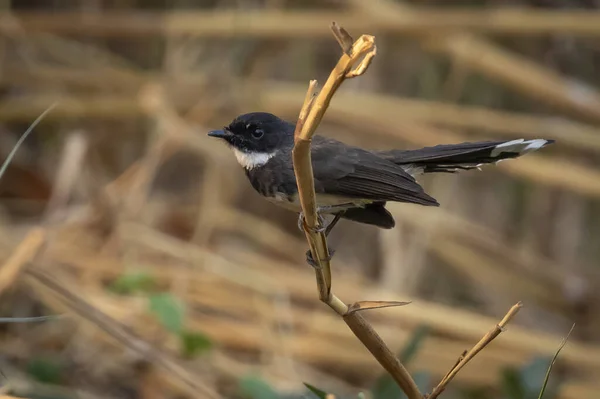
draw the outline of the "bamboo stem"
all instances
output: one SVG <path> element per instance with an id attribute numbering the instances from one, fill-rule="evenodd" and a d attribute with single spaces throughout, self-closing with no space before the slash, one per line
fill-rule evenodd
<path id="1" fill-rule="evenodd" d="M 313 173 L 310 152 L 311 139 L 326 111 L 333 96 L 344 80 L 362 75 L 366 71 L 376 52 L 375 40 L 373 36 L 364 35 L 351 45 L 352 39 L 344 29 L 333 23 L 331 27 L 344 52 L 317 97 L 314 97 L 316 82 L 311 80 L 296 126 L 293 154 L 294 169 L 304 218 L 303 226 L 312 256 L 316 263 L 315 271 L 320 300 L 325 303 L 341 316 L 356 336 L 378 361 L 391 375 L 409 399 L 419 399 L 423 397 L 410 374 L 366 320 L 355 309 L 350 311 L 348 306 L 331 292 L 331 271 L 326 237 L 321 228 L 317 212 Z M 398 302 L 386 306 L 398 306 Z"/>

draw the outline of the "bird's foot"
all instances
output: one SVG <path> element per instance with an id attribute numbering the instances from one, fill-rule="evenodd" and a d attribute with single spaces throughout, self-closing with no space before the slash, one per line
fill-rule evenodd
<path id="1" fill-rule="evenodd" d="M 319 269 L 320 265 L 313 259 L 312 254 L 310 250 L 309 249 L 306 253 L 306 262 L 311 266 L 314 268 Z M 325 259 L 323 260 L 327 261 L 331 261 L 332 258 L 335 252 L 336 251 L 330 248 L 329 249 L 329 256 Z"/>
<path id="2" fill-rule="evenodd" d="M 320 208 L 317 208 L 317 215 L 319 223 L 319 225 L 323 227 L 312 229 L 313 232 L 318 233 L 325 232 L 327 228 L 325 224 L 325 219 L 319 214 Z M 306 224 L 305 222 L 304 213 L 300 211 L 298 219 L 298 228 L 302 231 L 304 231 L 304 228 Z"/>
<path id="3" fill-rule="evenodd" d="M 324 218 L 317 213 L 319 220 L 319 224 L 323 227 L 313 230 L 316 232 L 324 232 L 326 237 L 327 237 L 335 226 L 339 221 L 345 212 L 343 211 L 336 213 L 334 217 L 329 223 L 325 225 Z M 298 228 L 302 231 L 304 231 L 303 226 L 305 222 L 302 210 L 299 215 L 298 222 Z"/>
<path id="4" fill-rule="evenodd" d="M 325 226 L 322 218 L 318 213 L 319 221 L 322 227 L 316 230 L 318 232 L 324 232 L 326 238 L 329 235 L 333 228 L 338 222 L 341 218 L 344 212 L 340 212 L 335 215 L 332 221 Z M 314 268 L 321 268 L 313 258 L 310 250 L 309 249 L 306 253 L 306 262 Z M 298 225 L 300 229 L 303 230 L 304 219 L 302 211 L 299 217 Z M 328 248 L 329 254 L 324 261 L 330 261 L 335 253 L 334 249 Z"/>

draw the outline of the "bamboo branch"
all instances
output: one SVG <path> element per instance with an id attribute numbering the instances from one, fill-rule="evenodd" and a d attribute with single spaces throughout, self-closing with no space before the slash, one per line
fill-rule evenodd
<path id="1" fill-rule="evenodd" d="M 311 140 L 314 133 L 328 107 L 333 96 L 344 80 L 360 76 L 365 72 L 376 53 L 375 40 L 373 36 L 363 35 L 353 44 L 351 37 L 344 29 L 333 23 L 331 28 L 344 53 L 332 71 L 323 88 L 315 99 L 314 96 L 316 81 L 311 81 L 296 126 L 293 154 L 294 169 L 298 187 L 299 196 L 304 217 L 303 226 L 313 259 L 316 265 L 315 270 L 320 299 L 339 314 L 357 337 L 378 361 L 391 375 L 409 399 L 419 399 L 423 397 L 410 374 L 394 355 L 381 338 L 357 310 L 366 305 L 359 303 L 349 306 L 344 303 L 331 292 L 331 282 L 330 257 L 326 237 L 322 230 L 317 212 L 310 150 Z M 378 303 L 373 302 L 366 307 L 398 306 L 402 302 Z"/>
<path id="2" fill-rule="evenodd" d="M 446 375 L 427 398 L 428 399 L 435 399 L 443 392 L 448 384 L 467 363 L 476 355 L 489 344 L 502 332 L 503 332 L 505 327 L 518 312 L 522 307 L 522 303 L 520 302 L 513 306 L 499 323 L 490 331 L 472 348 L 461 356 L 458 361 L 450 371 Z"/>
<path id="3" fill-rule="evenodd" d="M 374 37 L 363 35 L 344 53 L 331 73 L 323 88 L 314 101 L 304 105 L 297 125 L 301 128 L 295 132 L 295 143 L 293 154 L 294 169 L 299 188 L 299 195 L 305 221 L 305 233 L 311 249 L 311 254 L 319 266 L 316 270 L 318 277 L 323 279 L 323 284 L 319 284 L 320 299 L 326 302 L 329 298 L 331 287 L 331 276 L 329 260 L 329 252 L 324 234 L 317 231 L 322 229 L 317 215 L 312 168 L 310 153 L 310 143 L 316 129 L 329 105 L 331 99 L 336 91 L 345 79 L 358 76 L 366 71 L 366 67 L 376 52 Z M 347 43 L 349 39 L 337 25 L 333 22 L 332 29 L 339 43 Z M 313 95 L 315 82 L 313 80 L 306 99 Z M 340 314 L 345 314 L 348 308 L 340 307 L 335 310 Z M 352 72 L 353 67 L 362 58 L 363 62 Z"/>

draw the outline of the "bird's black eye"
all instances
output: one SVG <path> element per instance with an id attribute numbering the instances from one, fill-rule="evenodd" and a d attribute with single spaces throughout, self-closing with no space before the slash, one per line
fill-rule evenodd
<path id="1" fill-rule="evenodd" d="M 264 131 L 261 129 L 254 129 L 251 134 L 254 139 L 259 139 L 263 137 L 264 135 Z"/>

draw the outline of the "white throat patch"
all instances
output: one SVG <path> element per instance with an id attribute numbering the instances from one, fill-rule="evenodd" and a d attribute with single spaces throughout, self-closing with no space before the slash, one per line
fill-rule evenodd
<path id="1" fill-rule="evenodd" d="M 276 155 L 276 152 L 267 153 L 255 152 L 244 152 L 237 149 L 233 147 L 233 151 L 238 162 L 241 166 L 248 170 L 258 167 L 262 166 L 267 163 L 270 159 Z"/>

